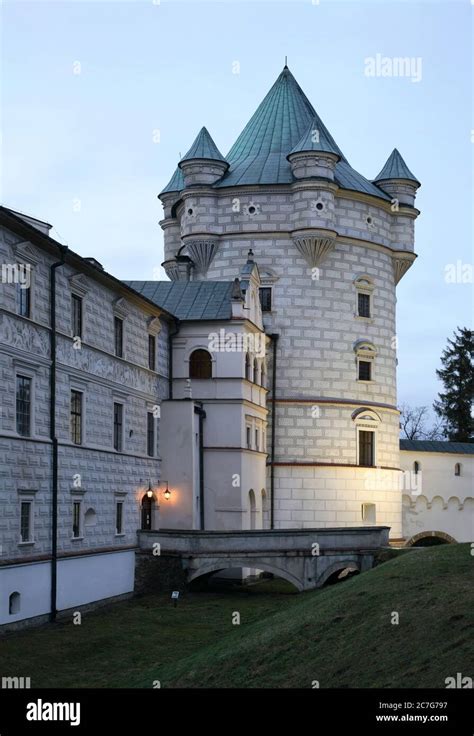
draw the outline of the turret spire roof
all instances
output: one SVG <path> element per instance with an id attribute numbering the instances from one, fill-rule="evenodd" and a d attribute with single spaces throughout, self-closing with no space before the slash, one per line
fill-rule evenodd
<path id="1" fill-rule="evenodd" d="M 314 151 L 317 152 L 327 152 L 335 154 L 340 158 L 341 156 L 340 152 L 329 137 L 325 131 L 321 130 L 318 126 L 320 122 L 316 116 L 311 122 L 302 136 L 292 150 L 289 155 L 294 153 Z"/>
<path id="2" fill-rule="evenodd" d="M 289 161 L 286 158 L 312 126 L 316 127 L 323 145 L 341 157 L 335 167 L 335 181 L 343 188 L 361 192 L 389 200 L 389 195 L 376 185 L 368 180 L 352 168 L 292 74 L 286 65 L 276 81 L 251 118 L 224 159 L 206 131 L 205 140 L 210 139 L 216 158 L 229 163 L 229 169 L 213 186 L 217 188 L 247 185 L 292 183 L 294 179 Z M 181 191 L 184 187 L 182 172 L 178 169 L 162 193 Z M 190 154 L 196 158 L 199 136 L 183 160 L 190 158 Z"/>
<path id="3" fill-rule="evenodd" d="M 385 180 L 396 179 L 402 179 L 416 182 L 419 186 L 420 183 L 409 169 L 399 151 L 395 148 L 390 155 L 381 171 L 373 181 L 376 182 L 381 182 Z"/>
<path id="4" fill-rule="evenodd" d="M 200 131 L 189 150 L 181 160 L 180 164 L 184 161 L 196 159 L 213 160 L 220 161 L 226 163 L 226 161 L 218 149 L 206 127 L 202 127 Z"/>

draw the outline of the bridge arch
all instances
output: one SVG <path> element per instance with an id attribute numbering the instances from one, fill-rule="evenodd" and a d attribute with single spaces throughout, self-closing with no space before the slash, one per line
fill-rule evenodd
<path id="1" fill-rule="evenodd" d="M 273 574 L 278 577 L 282 578 L 293 585 L 301 593 L 304 589 L 303 582 L 297 577 L 285 569 L 261 560 L 252 558 L 220 558 L 215 560 L 211 563 L 204 564 L 189 572 L 188 577 L 188 584 L 202 576 L 227 569 L 232 568 L 256 568 Z"/>
<path id="2" fill-rule="evenodd" d="M 335 562 L 328 566 L 324 572 L 318 577 L 317 583 L 317 587 L 323 586 L 328 580 L 332 576 L 337 572 L 341 572 L 344 570 L 348 570 L 360 572 L 360 564 L 354 560 L 342 561 L 341 560 Z"/>
<path id="3" fill-rule="evenodd" d="M 406 547 L 416 546 L 418 542 L 429 539 L 439 540 L 438 543 L 448 543 L 450 544 L 455 543 L 458 541 L 448 534 L 444 532 L 440 531 L 424 531 L 416 534 L 406 541 L 405 546 Z"/>

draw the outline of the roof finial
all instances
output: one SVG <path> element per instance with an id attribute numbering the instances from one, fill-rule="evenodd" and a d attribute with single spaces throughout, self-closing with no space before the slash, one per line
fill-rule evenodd
<path id="1" fill-rule="evenodd" d="M 283 68 L 288 68 L 287 63 L 287 57 L 285 54 L 285 67 Z"/>
<path id="2" fill-rule="evenodd" d="M 249 249 L 248 254 L 248 261 L 246 262 L 253 262 L 254 253 L 252 249 Z"/>

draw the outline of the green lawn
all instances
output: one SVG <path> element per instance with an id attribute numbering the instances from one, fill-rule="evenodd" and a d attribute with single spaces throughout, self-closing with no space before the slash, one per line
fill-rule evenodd
<path id="1" fill-rule="evenodd" d="M 163 687 L 310 687 L 316 679 L 322 687 L 444 687 L 447 676 L 474 676 L 474 557 L 468 544 L 426 548 L 399 555 L 369 572 L 323 590 L 297 595 L 283 582 L 264 583 L 243 590 L 185 594 L 175 610 L 167 595 L 147 596 L 84 615 L 80 626 L 65 623 L 17 633 L 0 640 L 1 674 L 31 676 L 33 687 L 151 687 L 157 679 Z M 233 613 L 240 613 L 240 625 L 232 625 Z M 399 625 L 391 623 L 393 611 L 399 614 Z"/>

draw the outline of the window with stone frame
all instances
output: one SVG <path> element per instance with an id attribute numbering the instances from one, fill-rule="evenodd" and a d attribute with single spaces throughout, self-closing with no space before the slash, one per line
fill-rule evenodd
<path id="1" fill-rule="evenodd" d="M 358 340 L 354 345 L 354 351 L 356 355 L 356 366 L 357 370 L 356 377 L 357 380 L 366 382 L 374 380 L 374 368 L 377 351 L 373 344 L 365 340 Z"/>
<path id="2" fill-rule="evenodd" d="M 32 542 L 32 524 L 33 502 L 29 500 L 21 500 L 20 505 L 20 543 Z"/>
<path id="3" fill-rule="evenodd" d="M 78 500 L 74 500 L 72 506 L 72 538 L 82 538 L 82 501 Z"/>
<path id="4" fill-rule="evenodd" d="M 72 336 L 82 338 L 83 330 L 83 302 L 82 298 L 76 294 L 71 294 L 71 308 Z"/>
<path id="5" fill-rule="evenodd" d="M 31 436 L 32 392 L 32 378 L 21 375 L 16 375 L 16 430 L 19 435 L 26 437 Z"/>
<path id="6" fill-rule="evenodd" d="M 75 390 L 71 390 L 70 415 L 71 441 L 77 445 L 81 445 L 83 440 L 82 432 L 83 422 L 83 396 L 82 392 Z"/>
<path id="7" fill-rule="evenodd" d="M 259 295 L 261 307 L 262 312 L 272 312 L 272 287 L 267 286 L 259 287 Z"/>
<path id="8" fill-rule="evenodd" d="M 358 463 L 360 466 L 373 467 L 375 464 L 375 432 L 370 430 L 365 430 L 359 429 L 358 434 L 358 440 L 359 452 Z"/>
<path id="9" fill-rule="evenodd" d="M 374 284 L 372 278 L 366 275 L 362 275 L 355 279 L 354 283 L 356 291 L 356 307 L 355 316 L 360 319 L 370 320 L 373 315 L 373 300 Z"/>

